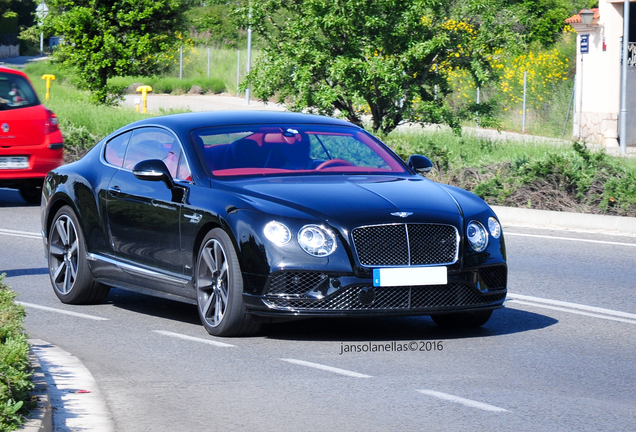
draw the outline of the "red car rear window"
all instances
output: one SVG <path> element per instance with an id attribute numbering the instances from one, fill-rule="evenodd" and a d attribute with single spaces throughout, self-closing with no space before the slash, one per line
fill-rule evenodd
<path id="1" fill-rule="evenodd" d="M 0 72 L 0 111 L 9 110 L 35 106 L 40 104 L 39 100 L 35 92 L 27 79 L 20 75 L 10 73 Z"/>

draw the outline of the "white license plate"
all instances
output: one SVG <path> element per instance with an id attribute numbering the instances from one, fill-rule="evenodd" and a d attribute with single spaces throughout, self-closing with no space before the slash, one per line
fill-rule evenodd
<path id="1" fill-rule="evenodd" d="M 404 268 L 382 268 L 373 270 L 373 285 L 377 287 L 394 286 L 410 286 L 433 285 L 443 285 L 447 284 L 447 267 L 406 267 Z"/>
<path id="2" fill-rule="evenodd" d="M 0 157 L 0 169 L 25 169 L 29 168 L 29 162 L 28 157 L 18 156 L 16 157 Z"/>

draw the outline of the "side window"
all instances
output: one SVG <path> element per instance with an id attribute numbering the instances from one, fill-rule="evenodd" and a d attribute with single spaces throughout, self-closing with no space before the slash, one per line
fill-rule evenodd
<path id="1" fill-rule="evenodd" d="M 185 159 L 184 153 L 181 153 L 179 160 L 178 170 L 177 172 L 177 176 L 176 178 L 180 180 L 191 181 L 192 179 L 188 166 Z"/>
<path id="2" fill-rule="evenodd" d="M 111 164 L 119 167 L 123 166 L 124 157 L 126 152 L 127 145 L 131 135 L 131 132 L 127 132 L 114 138 L 109 141 L 106 145 L 104 156 L 106 161 Z"/>
<path id="3" fill-rule="evenodd" d="M 181 149 L 179 144 L 172 134 L 161 128 L 150 127 L 137 129 L 133 132 L 124 161 L 124 167 L 131 170 L 138 162 L 151 159 L 158 159 L 164 161 L 173 178 L 177 178 L 177 171 Z"/>

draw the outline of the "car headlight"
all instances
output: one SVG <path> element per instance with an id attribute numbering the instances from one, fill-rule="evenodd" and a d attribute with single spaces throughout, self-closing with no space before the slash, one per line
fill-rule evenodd
<path id="1" fill-rule="evenodd" d="M 298 238 L 298 242 L 301 248 L 310 255 L 320 257 L 328 256 L 336 250 L 336 239 L 332 232 L 318 225 L 306 225 L 299 231 Z"/>
<path id="2" fill-rule="evenodd" d="M 501 227 L 498 221 L 494 217 L 490 217 L 488 220 L 488 228 L 491 236 L 496 239 L 500 237 L 501 233 Z"/>
<path id="3" fill-rule="evenodd" d="M 476 252 L 480 252 L 486 249 L 488 242 L 488 234 L 485 228 L 480 222 L 476 221 L 472 221 L 468 224 L 467 231 L 467 237 L 471 246 Z"/>
<path id="4" fill-rule="evenodd" d="M 279 246 L 283 246 L 291 240 L 291 233 L 289 229 L 283 224 L 276 221 L 272 221 L 265 225 L 264 230 L 264 234 L 266 238 L 275 244 Z"/>

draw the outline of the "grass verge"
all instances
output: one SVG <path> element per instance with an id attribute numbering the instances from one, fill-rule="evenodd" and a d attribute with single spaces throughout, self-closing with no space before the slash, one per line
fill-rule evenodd
<path id="1" fill-rule="evenodd" d="M 178 54 L 169 55 L 170 58 L 161 76 L 139 77 L 126 76 L 109 79 L 109 85 L 118 88 L 126 88 L 132 84 L 141 84 L 153 86 L 153 93 L 187 94 L 196 86 L 200 88 L 202 93 L 209 93 L 216 94 L 226 92 L 236 94 L 238 87 L 237 78 L 242 81 L 245 77 L 246 65 L 246 52 L 241 59 L 236 50 L 215 48 L 209 50 L 205 47 L 197 46 L 187 46 L 184 52 L 184 58 L 182 74 L 184 78 L 179 80 Z M 209 64 L 209 78 L 208 75 L 208 60 Z M 255 51 L 255 56 L 259 52 Z"/>
<path id="2" fill-rule="evenodd" d="M 0 432 L 16 430 L 23 422 L 25 417 L 35 404 L 30 398 L 29 392 L 34 387 L 30 380 L 31 372 L 28 360 L 29 347 L 23 326 L 25 313 L 24 308 L 14 302 L 15 294 L 8 286 L 3 283 L 4 273 L 0 277 Z"/>
<path id="3" fill-rule="evenodd" d="M 40 98 L 48 108 L 52 110 L 58 117 L 59 125 L 64 137 L 66 150 L 65 157 L 67 162 L 76 159 L 89 149 L 102 138 L 119 128 L 134 121 L 152 116 L 148 114 L 141 114 L 131 109 L 126 108 L 95 105 L 89 101 L 89 93 L 78 89 L 75 85 L 75 78 L 73 74 L 55 64 L 46 61 L 29 63 L 25 68 Z M 50 100 L 45 102 L 45 81 L 40 78 L 45 74 L 55 74 L 56 80 L 51 83 Z"/>
<path id="4" fill-rule="evenodd" d="M 210 75 L 210 79 L 218 80 L 224 84 L 227 92 L 236 93 L 238 87 L 237 78 L 237 71 L 240 82 L 244 80 L 247 67 L 247 54 L 245 49 L 240 53 L 234 49 L 229 49 L 213 47 L 209 50 Z M 201 46 L 188 46 L 184 51 L 183 79 L 196 78 L 208 79 L 208 51 L 207 47 Z M 173 53 L 172 58 L 165 67 L 162 76 L 179 77 L 178 57 L 178 53 Z M 257 58 L 259 54 L 258 50 L 254 49 L 252 53 L 252 59 Z"/>

